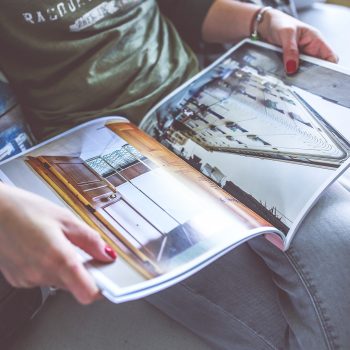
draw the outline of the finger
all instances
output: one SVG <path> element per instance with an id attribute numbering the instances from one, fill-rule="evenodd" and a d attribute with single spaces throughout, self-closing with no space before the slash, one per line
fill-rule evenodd
<path id="1" fill-rule="evenodd" d="M 299 47 L 303 53 L 329 61 L 335 63 L 339 62 L 339 58 L 319 32 L 313 28 L 304 28 L 301 30 L 301 34 L 299 42 Z"/>
<path id="2" fill-rule="evenodd" d="M 6 280 L 12 287 L 17 288 L 24 288 L 26 287 L 24 283 L 21 283 L 20 279 L 17 276 L 6 269 L 1 269 L 1 272 Z"/>
<path id="3" fill-rule="evenodd" d="M 334 53 L 334 54 L 330 56 L 327 58 L 325 59 L 331 62 L 336 64 L 339 63 L 339 57 L 338 55 Z"/>
<path id="4" fill-rule="evenodd" d="M 35 263 L 28 257 L 26 264 L 16 262 L 12 261 L 7 263 L 1 267 L 0 271 L 4 277 L 10 285 L 16 288 L 30 288 L 49 285 L 53 284 L 52 279 L 56 275 L 50 275 L 47 270 L 46 266 L 41 264 Z M 57 271 L 57 266 L 54 270 L 52 271 Z M 48 264 L 47 267 L 51 267 Z"/>
<path id="5" fill-rule="evenodd" d="M 280 38 L 283 50 L 284 67 L 287 74 L 294 74 L 298 70 L 299 64 L 299 57 L 298 40 L 298 36 L 297 29 L 293 28 L 286 28 L 280 32 Z"/>
<path id="6" fill-rule="evenodd" d="M 320 51 L 320 58 L 331 62 L 334 63 L 338 63 L 339 59 L 335 52 L 326 44 L 327 43 L 323 41 L 321 42 Z"/>
<path id="7" fill-rule="evenodd" d="M 23 268 L 20 269 L 17 267 L 12 266 L 12 267 L 1 269 L 1 272 L 10 285 L 16 288 L 29 288 L 49 286 L 53 285 L 58 288 L 64 288 L 64 286 L 56 275 L 51 274 L 44 270 L 39 266 L 35 268 L 31 267 Z"/>
<path id="8" fill-rule="evenodd" d="M 83 222 L 77 220 L 71 221 L 64 232 L 69 241 L 80 248 L 89 254 L 94 258 L 100 261 L 105 262 L 110 262 L 115 260 L 117 256 L 114 250 L 106 244 L 98 233 Z"/>
<path id="9" fill-rule="evenodd" d="M 32 272 L 27 266 L 21 266 L 17 265 L 12 262 L 7 262 L 7 264 L 1 267 L 1 272 L 7 281 L 12 287 L 17 288 L 33 288 L 39 284 L 34 283 L 34 279 L 33 276 L 37 277 L 39 275 L 36 271 Z"/>
<path id="10" fill-rule="evenodd" d="M 91 276 L 89 274 L 77 256 L 73 257 L 71 256 L 62 268 L 60 274 L 61 284 L 63 284 L 65 289 L 72 293 L 76 300 L 82 304 L 90 304 L 95 300 L 99 298 L 99 291 Z"/>
<path id="11" fill-rule="evenodd" d="M 42 287 L 45 287 L 50 289 L 50 292 L 53 292 L 61 290 L 62 291 L 68 291 L 65 284 L 62 282 L 58 276 L 52 276 L 47 278 L 46 278 L 44 283 L 41 284 Z"/>

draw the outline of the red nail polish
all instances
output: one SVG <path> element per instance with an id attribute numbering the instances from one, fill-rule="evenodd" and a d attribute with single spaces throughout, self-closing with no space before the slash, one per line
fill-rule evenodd
<path id="1" fill-rule="evenodd" d="M 117 258 L 117 254 L 116 253 L 110 246 L 106 246 L 105 249 L 105 253 L 114 260 Z"/>
<path id="2" fill-rule="evenodd" d="M 286 66 L 286 70 L 288 74 L 294 74 L 296 72 L 297 68 L 297 64 L 295 60 L 289 60 L 288 62 L 287 60 Z"/>

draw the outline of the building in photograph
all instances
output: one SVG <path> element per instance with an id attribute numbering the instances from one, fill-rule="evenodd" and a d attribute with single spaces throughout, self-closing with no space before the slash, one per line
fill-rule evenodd
<path id="1" fill-rule="evenodd" d="M 185 98 L 175 105 L 171 105 L 164 114 L 170 115 L 172 119 L 166 123 L 167 128 L 163 128 L 162 141 L 166 140 L 175 147 L 184 146 L 189 139 L 209 151 L 225 152 L 284 161 L 305 163 L 314 166 L 337 167 L 349 156 L 350 148 L 349 143 L 328 126 L 315 109 L 306 102 L 298 92 L 275 77 L 267 73 L 268 69 L 275 69 L 267 65 L 267 71 L 261 70 L 245 64 L 255 60 L 253 54 L 249 53 L 238 61 L 227 59 L 217 69 L 217 73 L 213 78 L 198 89 L 190 96 Z"/>
<path id="2" fill-rule="evenodd" d="M 231 195 L 237 200 L 265 219 L 275 227 L 285 233 L 287 233 L 292 222 L 281 213 L 280 213 L 276 207 L 268 207 L 267 204 L 260 201 L 233 182 L 216 167 L 213 167 L 207 163 L 203 164 L 202 159 L 195 155 L 187 158 L 184 157 L 191 166 L 200 171 Z"/>
<path id="3" fill-rule="evenodd" d="M 242 64 L 246 65 L 259 70 L 261 72 L 273 76 L 282 81 L 289 86 L 293 85 L 310 92 L 334 103 L 350 108 L 350 101 L 348 92 L 350 89 L 350 79 L 349 75 L 313 63 L 308 61 L 301 60 L 298 72 L 298 74 L 291 76 L 287 76 L 284 69 L 282 54 L 273 50 L 257 47 L 250 44 L 246 44 L 232 55 L 233 57 Z"/>

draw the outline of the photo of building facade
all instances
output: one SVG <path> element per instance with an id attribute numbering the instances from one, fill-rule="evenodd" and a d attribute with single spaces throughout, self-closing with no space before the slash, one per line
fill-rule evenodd
<path id="1" fill-rule="evenodd" d="M 297 204 L 288 203 L 288 199 L 298 184 L 303 184 L 304 191 L 312 195 L 329 173 L 336 169 L 348 159 L 350 154 L 350 145 L 347 139 L 332 126 L 317 103 L 310 102 L 310 96 L 342 108 L 350 115 L 341 87 L 350 86 L 349 77 L 336 72 L 336 79 L 327 73 L 327 69 L 308 62 L 301 61 L 300 74 L 291 77 L 286 75 L 281 54 L 273 50 L 245 43 L 215 65 L 208 71 L 165 101 L 147 117 L 142 126 L 163 144 L 256 212 L 286 233 L 305 204 L 306 196 Z M 321 79 L 321 86 L 317 86 L 309 79 L 303 79 L 302 74 L 308 75 L 308 70 L 327 76 L 329 80 Z M 264 179 L 259 187 L 253 173 Z M 275 175 L 276 171 L 284 174 L 286 181 L 280 176 Z"/>
<path id="2" fill-rule="evenodd" d="M 249 66 L 245 66 L 241 63 L 232 59 L 228 59 L 216 68 L 217 76 L 199 88 L 190 96 L 160 112 L 168 118 L 168 126 L 162 130 L 161 139 L 163 143 L 168 141 L 175 147 L 181 148 L 189 139 L 210 151 L 228 152 L 257 157 L 268 158 L 284 161 L 299 162 L 314 166 L 337 167 L 348 158 L 350 150 L 349 143 L 343 138 L 330 130 L 316 110 L 307 103 L 296 90 L 288 86 L 278 79 L 274 77 Z M 249 54 L 249 58 L 244 57 L 245 61 L 253 61 L 255 57 Z"/>

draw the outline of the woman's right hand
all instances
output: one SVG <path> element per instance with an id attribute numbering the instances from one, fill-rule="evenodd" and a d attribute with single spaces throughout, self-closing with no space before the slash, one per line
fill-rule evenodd
<path id="1" fill-rule="evenodd" d="M 294 74 L 298 70 L 299 64 L 299 54 L 302 53 L 335 63 L 338 63 L 338 57 L 322 36 L 318 30 L 278 10 L 270 8 L 271 9 L 266 10 L 263 21 L 259 27 L 259 33 L 264 40 L 272 44 L 281 46 L 283 49 L 283 54 L 285 70 L 289 74 Z"/>
<path id="2" fill-rule="evenodd" d="M 82 263 L 76 250 L 73 245 L 78 246 L 93 257 L 102 262 L 112 262 L 116 257 L 114 251 L 106 245 L 97 232 L 96 232 L 66 209 L 58 206 L 38 196 L 11 186 L 0 184 L 0 270 L 11 285 L 20 288 L 30 288 L 36 286 L 53 286 L 70 291 L 81 304 L 88 304 L 95 300 L 99 294 L 98 288 Z"/>

